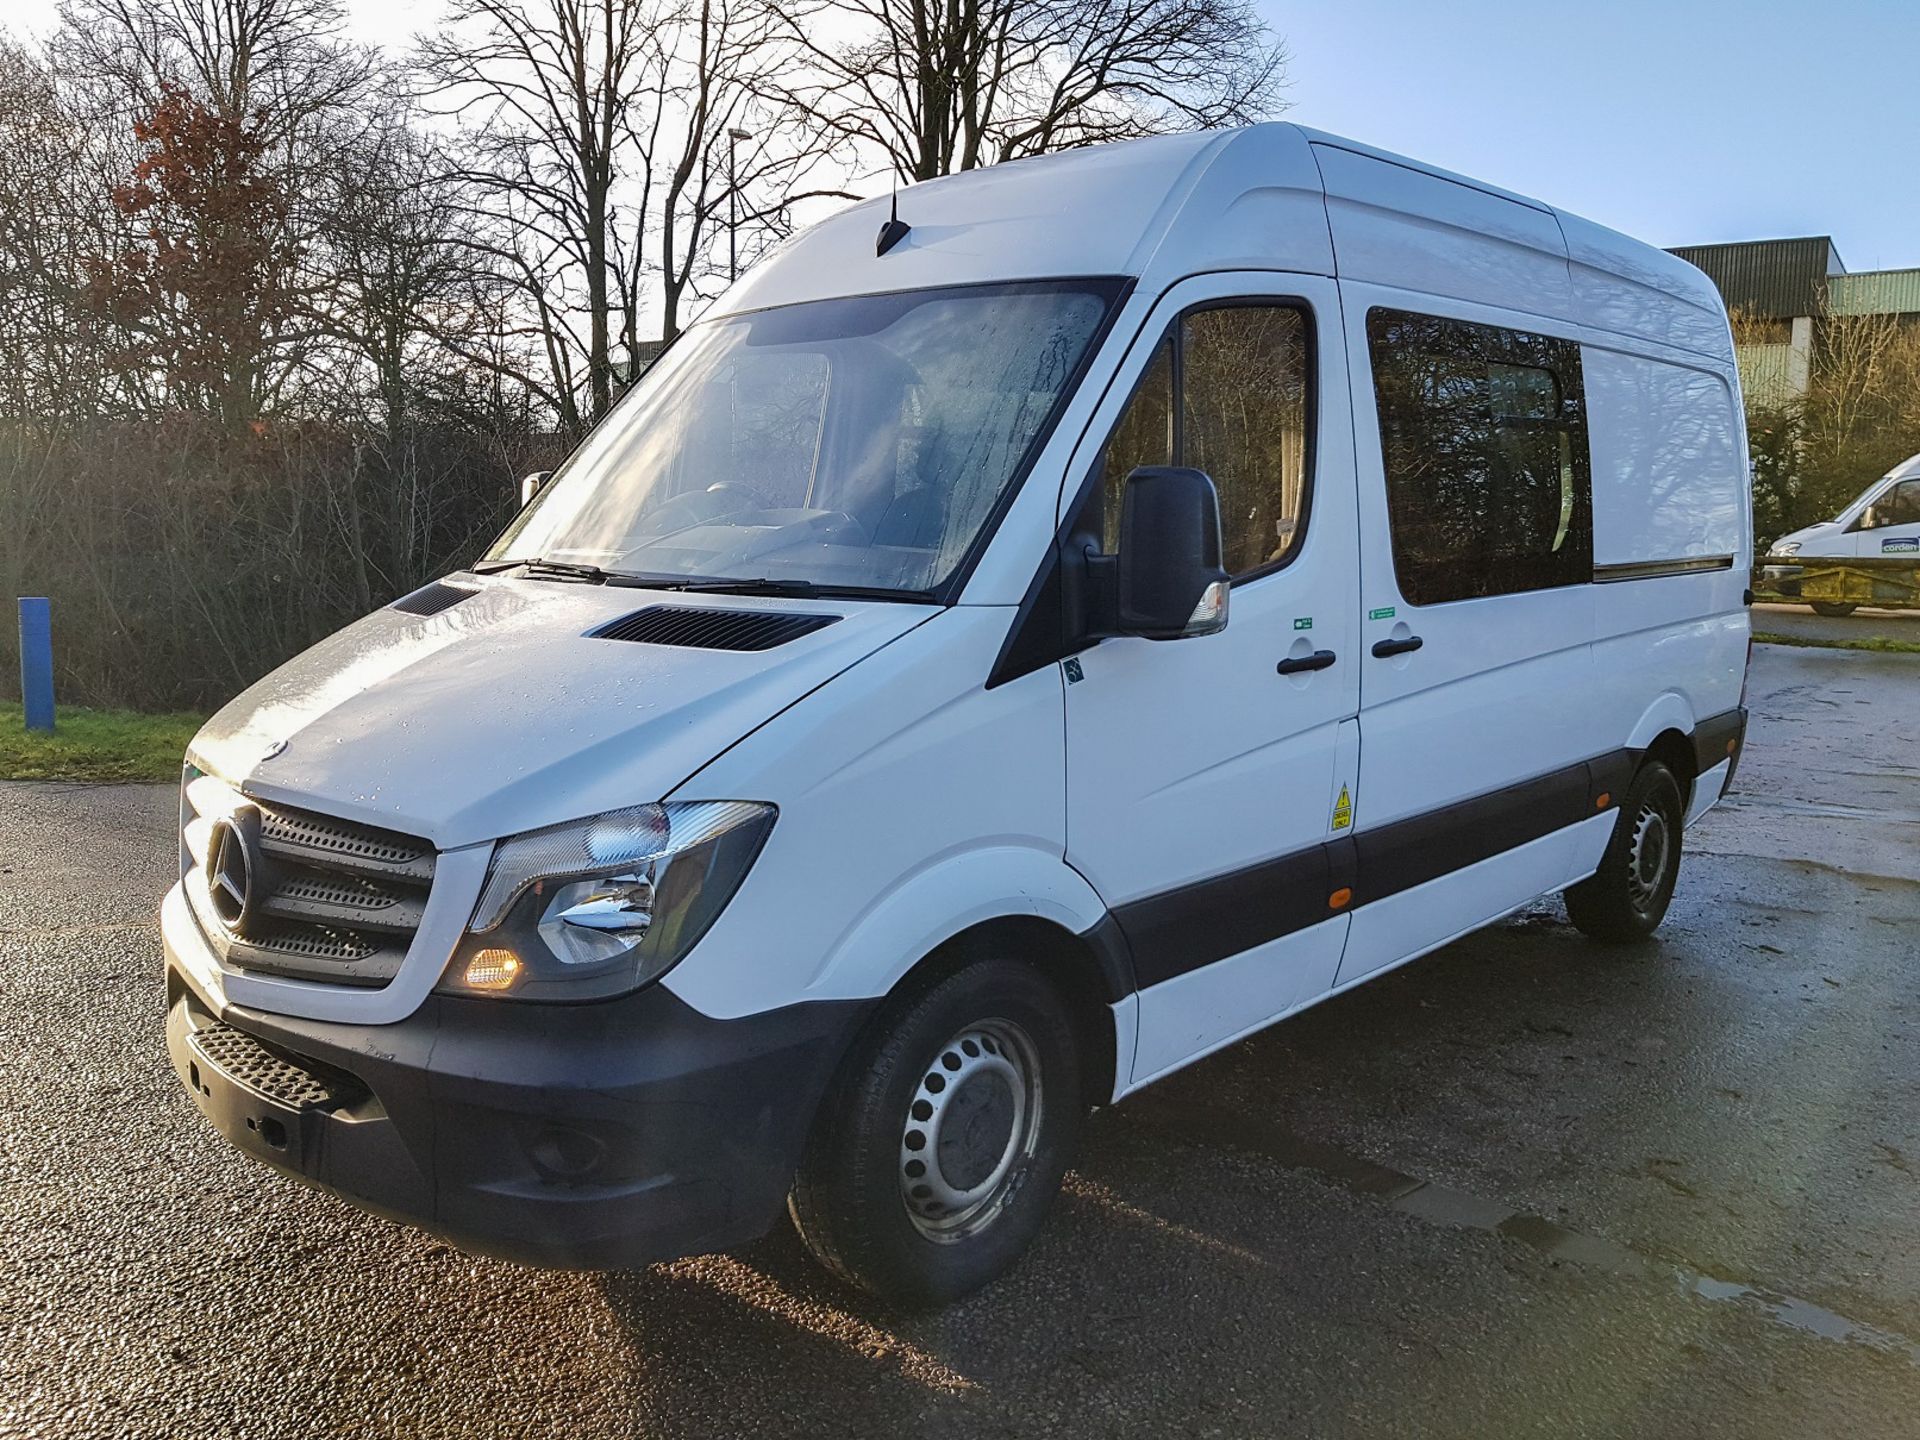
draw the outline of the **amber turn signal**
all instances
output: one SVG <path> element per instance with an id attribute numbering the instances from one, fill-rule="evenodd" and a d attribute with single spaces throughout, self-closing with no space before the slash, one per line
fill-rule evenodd
<path id="1" fill-rule="evenodd" d="M 498 948 L 487 948 L 476 952 L 468 962 L 463 975 L 463 983 L 467 988 L 484 991 L 503 991 L 509 989 L 518 979 L 523 968 L 518 956 L 510 950 Z"/>
<path id="2" fill-rule="evenodd" d="M 1329 898 L 1329 907 L 1333 909 L 1343 908 L 1351 902 L 1352 892 L 1349 887 L 1342 887 L 1333 891 Z"/>

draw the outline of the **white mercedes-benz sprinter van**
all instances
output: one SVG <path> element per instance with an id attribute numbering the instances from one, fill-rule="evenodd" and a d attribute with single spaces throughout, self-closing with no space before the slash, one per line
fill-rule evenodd
<path id="1" fill-rule="evenodd" d="M 1608 942 L 1646 938 L 1669 906 L 1685 828 L 1726 791 L 1743 735 L 1750 535 L 1742 416 L 1727 318 L 1707 278 L 1676 259 L 1542 204 L 1285 123 L 1077 151 L 935 181 L 844 212 L 782 246 L 671 347 L 478 562 L 361 620 L 240 695 L 192 743 L 182 788 L 180 881 L 163 903 L 171 1056 L 201 1110 L 232 1143 L 275 1167 L 483 1252 L 561 1267 L 621 1267 L 738 1244 L 790 1213 L 811 1249 L 838 1274 L 902 1301 L 947 1300 L 1001 1272 L 1041 1225 L 1087 1111 L 1557 890 L 1579 928 Z"/>

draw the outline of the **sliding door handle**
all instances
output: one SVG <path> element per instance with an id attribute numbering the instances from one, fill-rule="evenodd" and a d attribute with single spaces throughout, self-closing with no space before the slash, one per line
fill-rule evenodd
<path id="1" fill-rule="evenodd" d="M 1277 673 L 1285 675 L 1320 670 L 1330 667 L 1337 661 L 1336 653 L 1330 650 L 1318 650 L 1308 655 L 1281 660 L 1276 667 Z"/>
<path id="2" fill-rule="evenodd" d="M 1377 642 L 1371 647 L 1372 655 L 1379 658 L 1385 658 L 1419 650 L 1424 644 L 1421 636 L 1409 636 L 1401 639 L 1384 639 Z"/>

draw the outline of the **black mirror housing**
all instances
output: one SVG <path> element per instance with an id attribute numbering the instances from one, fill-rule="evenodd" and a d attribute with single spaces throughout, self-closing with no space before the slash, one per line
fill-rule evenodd
<path id="1" fill-rule="evenodd" d="M 1211 479 L 1201 470 L 1181 467 L 1140 467 L 1130 473 L 1124 493 L 1115 579 L 1116 627 L 1118 633 L 1156 639 L 1174 639 L 1214 633 L 1226 626 L 1229 578 L 1223 566 L 1222 526 L 1217 492 Z"/>

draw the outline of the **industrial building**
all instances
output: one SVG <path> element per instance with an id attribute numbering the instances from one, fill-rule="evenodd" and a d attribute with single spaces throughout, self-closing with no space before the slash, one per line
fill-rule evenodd
<path id="1" fill-rule="evenodd" d="M 1750 405 L 1777 405 L 1805 394 L 1815 357 L 1816 324 L 1827 317 L 1873 315 L 1908 316 L 1920 324 L 1920 268 L 1858 272 L 1848 271 L 1830 236 L 1816 236 L 1679 247 L 1670 252 L 1700 268 L 1714 281 L 1730 309 L 1744 316 L 1736 354 Z"/>

